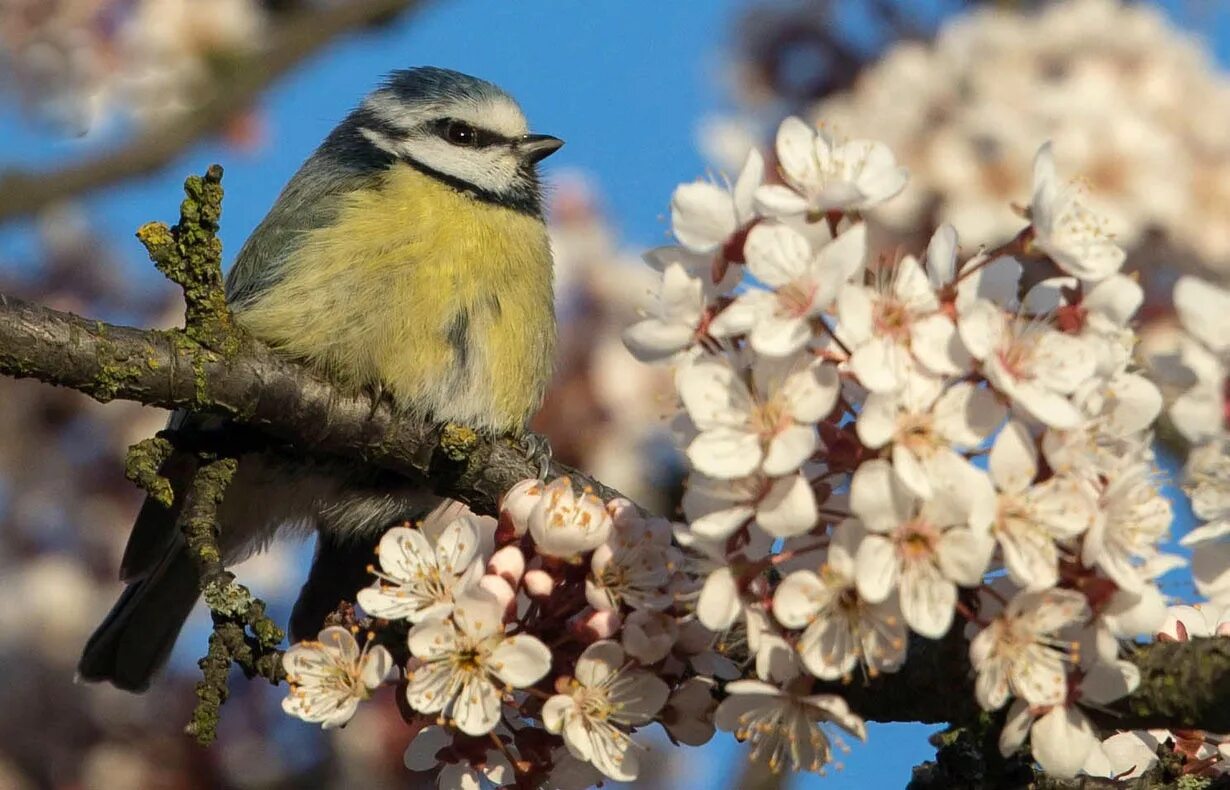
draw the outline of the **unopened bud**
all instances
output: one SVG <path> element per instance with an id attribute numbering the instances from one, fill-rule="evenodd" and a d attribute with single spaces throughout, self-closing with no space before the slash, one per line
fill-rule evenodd
<path id="1" fill-rule="evenodd" d="M 479 580 L 479 587 L 492 594 L 504 610 L 504 619 L 506 620 L 514 614 L 513 607 L 516 597 L 515 590 L 506 580 L 499 576 L 487 574 Z"/>
<path id="2" fill-rule="evenodd" d="M 568 626 L 570 632 L 580 641 L 590 643 L 612 637 L 619 631 L 621 624 L 621 619 L 617 611 L 607 610 L 595 611 L 591 609 L 586 609 L 569 621 Z"/>
<path id="3" fill-rule="evenodd" d="M 542 497 L 544 489 L 542 482 L 536 479 L 527 479 L 516 484 L 506 492 L 501 502 L 500 509 L 502 516 L 506 515 L 512 525 L 517 536 L 524 535 L 528 528 L 529 517 L 534 507 Z"/>
<path id="4" fill-rule="evenodd" d="M 487 572 L 501 577 L 511 586 L 515 588 L 520 582 L 525 570 L 525 557 L 518 546 L 509 545 L 495 552 L 488 563 Z"/>
<path id="5" fill-rule="evenodd" d="M 555 579 L 548 573 L 540 569 L 528 570 L 524 575 L 522 583 L 526 591 L 532 598 L 541 599 L 549 598 L 555 586 Z"/>

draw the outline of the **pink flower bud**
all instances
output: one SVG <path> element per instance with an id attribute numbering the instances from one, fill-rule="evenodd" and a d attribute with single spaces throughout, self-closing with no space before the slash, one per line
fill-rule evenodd
<path id="1" fill-rule="evenodd" d="M 543 483 L 536 479 L 527 479 L 516 484 L 505 493 L 500 506 L 501 513 L 507 516 L 512 523 L 517 536 L 524 535 L 528 528 L 530 514 L 542 496 L 544 489 Z"/>
<path id="2" fill-rule="evenodd" d="M 621 625 L 621 618 L 617 611 L 608 610 L 596 611 L 587 608 L 569 621 L 568 626 L 570 632 L 580 641 L 590 643 L 611 637 L 618 633 Z"/>
<path id="3" fill-rule="evenodd" d="M 492 595 L 503 608 L 505 621 L 514 614 L 513 607 L 516 597 L 515 591 L 506 580 L 499 576 L 487 574 L 481 578 L 478 586 Z"/>
<path id="4" fill-rule="evenodd" d="M 542 599 L 549 598 L 555 586 L 555 579 L 548 573 L 540 569 L 534 569 L 526 572 L 523 578 L 523 585 L 526 591 L 532 598 Z"/>
<path id="5" fill-rule="evenodd" d="M 509 545 L 495 552 L 487 565 L 487 572 L 501 577 L 511 586 L 515 588 L 519 583 L 525 570 L 525 559 L 523 554 L 517 546 Z"/>

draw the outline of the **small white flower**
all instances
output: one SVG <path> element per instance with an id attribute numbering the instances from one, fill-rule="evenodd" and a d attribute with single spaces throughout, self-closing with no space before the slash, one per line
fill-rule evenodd
<path id="1" fill-rule="evenodd" d="M 714 713 L 718 703 L 711 694 L 715 684 L 712 679 L 703 677 L 692 677 L 680 684 L 669 698 L 660 716 L 663 725 L 673 739 L 690 746 L 700 746 L 711 740 L 715 732 Z"/>
<path id="2" fill-rule="evenodd" d="M 607 541 L 595 550 L 591 559 L 591 574 L 586 580 L 586 600 L 596 609 L 619 609 L 621 605 L 634 609 L 663 610 L 672 603 L 672 597 L 665 589 L 670 579 L 677 557 L 676 551 L 670 545 L 670 530 L 650 529 L 642 519 L 629 519 L 616 526 Z"/>
<path id="3" fill-rule="evenodd" d="M 311 723 L 319 723 L 326 729 L 342 726 L 354 715 L 359 702 L 370 697 L 372 690 L 385 681 L 393 667 L 392 655 L 382 646 L 368 644 L 361 650 L 352 634 L 345 628 L 336 626 L 323 629 L 315 641 L 302 641 L 291 646 L 282 657 L 290 689 L 282 704 L 286 713 Z"/>
<path id="4" fill-rule="evenodd" d="M 1056 474 L 1035 486 L 1034 480 L 1038 472 L 1037 448 L 1034 439 L 1020 422 L 1012 421 L 1000 432 L 990 453 L 989 466 L 991 477 L 999 492 L 992 530 L 1002 549 L 1005 565 L 1013 581 L 1026 589 L 1037 590 L 1055 586 L 1059 577 L 1059 542 L 1069 541 L 1088 530 L 1098 518 L 1096 493 L 1085 478 Z"/>
<path id="5" fill-rule="evenodd" d="M 998 306 L 980 300 L 960 316 L 958 326 L 961 337 L 971 354 L 982 362 L 987 380 L 1029 415 L 1048 426 L 1061 429 L 1076 428 L 1085 418 L 1068 397 L 1094 374 L 1096 362 L 1092 349 L 1078 338 L 1054 330 L 1045 322 L 1017 317 L 1010 320 Z"/>
<path id="6" fill-rule="evenodd" d="M 789 117 L 782 122 L 776 135 L 776 149 L 782 176 L 787 185 L 765 185 L 756 190 L 755 199 L 760 210 L 770 216 L 784 216 L 835 211 L 855 211 L 870 208 L 895 196 L 904 188 L 908 177 L 905 169 L 898 166 L 892 152 L 882 143 L 869 140 L 853 140 L 842 143 L 834 142 L 827 133 L 813 129 L 798 117 Z"/>
<path id="7" fill-rule="evenodd" d="M 422 663 L 409 673 L 406 694 L 409 706 L 422 713 L 446 713 L 460 731 L 469 735 L 482 735 L 491 731 L 499 721 L 502 692 L 496 681 L 510 688 L 523 688 L 534 684 L 546 674 L 551 664 L 551 652 L 540 640 L 525 634 L 506 636 L 502 605 L 483 590 L 474 590 L 458 598 L 449 619 L 423 621 L 409 630 L 408 641 L 411 654 Z"/>
<path id="8" fill-rule="evenodd" d="M 979 703 L 985 710 L 996 710 L 1004 705 L 1011 694 L 1034 705 L 1053 705 L 1061 703 L 1067 694 L 1067 646 L 1055 637 L 1056 632 L 1067 626 L 1083 623 L 1090 615 L 1085 596 L 1074 591 L 1051 589 L 1038 592 L 1021 591 L 1010 600 L 1006 609 L 972 640 L 970 646 L 971 664 L 977 673 L 976 694 Z"/>
<path id="9" fill-rule="evenodd" d="M 657 314 L 630 326 L 623 332 L 624 345 L 641 362 L 650 362 L 668 358 L 692 346 L 697 338 L 706 306 L 706 294 L 703 280 L 691 276 L 681 265 L 671 264 L 664 269 L 658 296 Z"/>
<path id="10" fill-rule="evenodd" d="M 528 517 L 528 528 L 538 553 L 549 556 L 570 558 L 597 548 L 609 538 L 612 527 L 612 520 L 601 499 L 588 492 L 578 495 L 574 492 L 569 477 L 560 477 L 547 484 Z"/>
<path id="11" fill-rule="evenodd" d="M 479 531 L 468 516 L 450 522 L 439 535 L 434 546 L 420 530 L 406 527 L 393 527 L 383 535 L 377 549 L 381 568 L 376 584 L 357 592 L 357 601 L 366 613 L 374 617 L 386 619 L 407 619 L 414 624 L 428 618 L 446 616 L 452 609 L 455 596 L 476 585 L 483 574 L 483 559 L 479 554 Z"/>
<path id="12" fill-rule="evenodd" d="M 893 392 L 901 387 L 917 361 L 927 370 L 936 375 L 955 375 L 967 367 L 968 355 L 962 344 L 952 319 L 942 312 L 937 294 L 916 259 L 908 255 L 885 276 L 878 276 L 873 285 L 848 284 L 837 298 L 838 333 L 852 353 L 847 365 L 865 387 L 873 392 Z"/>
<path id="13" fill-rule="evenodd" d="M 649 723 L 667 701 L 669 686 L 649 672 L 625 667 L 625 653 L 618 643 L 599 640 L 585 649 L 577 663 L 575 674 L 568 692 L 554 695 L 543 706 L 543 721 L 549 733 L 562 734 L 569 751 L 577 758 L 591 763 L 606 776 L 616 781 L 627 782 L 635 779 L 639 771 L 639 759 L 628 730 Z"/>
<path id="14" fill-rule="evenodd" d="M 1195 446 L 1190 452 L 1186 467 L 1186 489 L 1190 497 L 1195 514 L 1200 520 L 1210 522 L 1191 530 L 1180 542 L 1193 550 L 1192 574 L 1198 592 L 1213 601 L 1222 604 L 1230 604 L 1230 507 L 1230 442 L 1225 437 Z"/>
<path id="15" fill-rule="evenodd" d="M 672 229 L 677 239 L 688 249 L 697 253 L 721 253 L 735 235 L 756 217 L 752 198 L 763 180 L 764 166 L 763 156 L 754 148 L 749 154 L 732 189 L 725 189 L 709 182 L 699 181 L 681 185 L 676 188 L 671 201 L 671 213 Z M 740 251 L 731 250 L 735 255 Z"/>
<path id="16" fill-rule="evenodd" d="M 739 680 L 727 684 L 725 690 L 728 695 L 715 712 L 715 723 L 719 729 L 734 733 L 736 738 L 751 743 L 750 760 L 766 764 L 773 772 L 804 770 L 819 772 L 832 760 L 832 743 L 823 725 L 832 724 L 862 740 L 866 738 L 865 725 L 840 696 L 825 694 L 807 696 L 796 694 L 757 680 Z"/>
<path id="17" fill-rule="evenodd" d="M 856 554 L 856 577 L 859 595 L 872 602 L 885 601 L 895 588 L 900 590 L 900 602 L 905 621 L 915 632 L 933 639 L 943 636 L 952 622 L 958 585 L 977 586 L 987 568 L 995 544 L 983 529 L 970 529 L 970 519 L 982 496 L 970 486 L 939 488 L 931 499 L 921 500 L 899 482 L 887 460 L 877 459 L 861 464 L 851 483 L 851 509 L 870 532 L 862 541 Z"/>
<path id="18" fill-rule="evenodd" d="M 1087 717 L 1075 706 L 1057 705 L 1037 712 L 1023 699 L 1014 702 L 1010 708 L 999 742 L 1001 753 L 1008 756 L 1018 750 L 1028 735 L 1031 742 L 1031 750 L 1044 772 L 1057 778 L 1072 778 L 1079 772 L 1098 743 L 1097 734 Z"/>
<path id="19" fill-rule="evenodd" d="M 1119 271 L 1126 255 L 1106 231 L 1104 221 L 1092 213 L 1084 204 L 1082 192 L 1077 186 L 1061 184 L 1057 174 L 1050 142 L 1040 148 L 1035 158 L 1030 218 L 1035 232 L 1033 244 L 1043 251 L 1065 272 L 1083 280 L 1099 281 Z"/>
<path id="20" fill-rule="evenodd" d="M 470 757 L 467 762 L 449 762 L 442 765 L 436 754 L 453 743 L 455 734 L 437 725 L 429 725 L 417 733 L 404 753 L 403 761 L 408 770 L 418 772 L 432 771 L 439 768 L 435 785 L 442 790 L 479 790 L 485 786 L 484 781 L 496 787 L 503 787 L 515 781 L 515 773 L 512 765 L 499 749 L 489 748 L 484 751 L 481 763 L 475 760 L 473 750 L 467 749 L 466 754 Z"/>
<path id="21" fill-rule="evenodd" d="M 906 377 L 903 388 L 893 393 L 869 393 L 857 417 L 856 428 L 859 439 L 868 449 L 878 449 L 890 443 L 893 468 L 900 481 L 918 496 L 929 499 L 933 494 L 931 479 L 950 480 L 967 476 L 969 463 L 957 450 L 978 447 L 1004 419 L 1006 410 L 991 390 L 962 381 L 944 390 L 941 380 L 915 373 Z"/>
<path id="22" fill-rule="evenodd" d="M 792 474 L 812 455 L 818 443 L 814 423 L 828 414 L 835 405 L 840 384 L 834 367 L 815 358 L 798 357 L 778 360 L 762 357 L 756 359 L 751 372 L 751 387 L 747 386 L 740 372 L 725 359 L 703 356 L 680 369 L 676 384 L 689 417 L 700 433 L 688 444 L 687 455 L 695 469 L 713 478 L 732 479 L 747 476 L 759 470 L 772 477 Z"/>
<path id="23" fill-rule="evenodd" d="M 866 666 L 869 676 L 896 671 L 906 659 L 907 635 L 895 595 L 879 603 L 869 603 L 858 595 L 855 579 L 855 557 L 865 531 L 856 521 L 848 520 L 834 529 L 825 563 L 817 573 L 807 570 L 796 571 L 785 578 L 777 588 L 773 601 L 773 614 L 787 628 L 804 630 L 796 647 L 803 664 L 812 675 L 823 680 L 834 680 L 850 675 L 859 664 Z"/>
<path id="24" fill-rule="evenodd" d="M 757 475 L 731 480 L 714 479 L 700 474 L 693 474 L 688 480 L 682 503 L 685 515 L 693 532 L 699 537 L 711 540 L 724 540 L 744 525 L 753 522 L 767 533 L 775 537 L 787 537 L 807 533 L 818 523 L 817 503 L 812 486 L 803 474 L 797 473 L 786 477 L 773 478 Z"/>
<path id="25" fill-rule="evenodd" d="M 1100 509 L 1103 518 L 1096 520 L 1087 533 L 1083 545 L 1082 560 L 1086 565 L 1098 567 L 1123 589 L 1137 591 L 1149 584 L 1149 580 L 1180 561 L 1175 557 L 1159 553 L 1160 543 L 1168 537 L 1172 513 L 1170 502 L 1160 491 L 1154 479 L 1155 471 L 1148 462 L 1127 460 L 1112 474 L 1101 496 Z"/>
<path id="26" fill-rule="evenodd" d="M 761 222 L 749 232 L 745 248 L 748 269 L 753 277 L 768 289 L 750 287 L 714 319 L 710 330 L 716 338 L 746 333 L 753 351 L 770 356 L 788 356 L 803 349 L 813 337 L 812 322 L 827 309 L 848 277 L 862 267 L 867 251 L 866 228 L 861 222 L 815 251 L 807 238 L 793 228 L 777 222 Z"/>
<path id="27" fill-rule="evenodd" d="M 1195 377 L 1195 383 L 1170 406 L 1170 416 L 1181 433 L 1191 441 L 1200 441 L 1223 434 L 1228 423 L 1226 390 L 1228 375 L 1227 364 L 1230 358 L 1230 291 L 1194 277 L 1186 276 L 1179 279 L 1174 290 L 1174 304 L 1183 327 L 1189 335 L 1181 344 L 1180 357 L 1183 364 Z"/>

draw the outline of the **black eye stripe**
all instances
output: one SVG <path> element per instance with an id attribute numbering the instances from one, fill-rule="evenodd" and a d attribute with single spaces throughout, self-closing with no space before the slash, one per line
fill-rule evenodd
<path id="1" fill-rule="evenodd" d="M 466 122 L 450 118 L 443 118 L 432 123 L 433 132 L 438 136 L 454 145 L 479 148 L 511 144 L 511 139 L 490 130 L 475 126 Z"/>

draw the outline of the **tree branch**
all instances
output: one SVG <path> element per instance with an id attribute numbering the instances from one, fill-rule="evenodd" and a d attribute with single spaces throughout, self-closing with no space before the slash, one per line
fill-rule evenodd
<path id="1" fill-rule="evenodd" d="M 444 431 L 421 419 L 393 412 L 386 403 L 373 410 L 368 397 L 343 392 L 254 341 L 228 359 L 177 331 L 140 330 L 88 320 L 0 294 L 0 373 L 72 388 L 103 401 L 120 398 L 168 408 L 185 408 L 224 414 L 280 440 L 296 450 L 376 466 L 429 484 L 436 493 L 463 501 L 480 512 L 495 513 L 499 494 L 517 481 L 538 474 L 533 460 L 517 444 L 460 430 Z M 1230 639 L 1205 639 L 1139 646 L 1131 657 L 1143 673 L 1140 689 L 1105 712 L 1090 712 L 1097 723 L 1106 730 L 1161 726 L 1230 731 Z M 974 719 L 978 714 L 968 664 L 968 646 L 955 634 L 942 641 L 914 640 L 903 671 L 826 689 L 841 693 L 860 714 L 874 721 L 950 722 Z M 549 476 L 567 475 L 605 498 L 619 494 L 563 465 L 552 463 Z"/>
<path id="2" fill-rule="evenodd" d="M 218 132 L 259 98 L 270 84 L 339 37 L 400 15 L 421 4 L 422 0 L 348 0 L 290 13 L 270 34 L 270 45 L 219 67 L 210 97 L 200 106 L 171 123 L 147 130 L 129 143 L 57 171 L 41 172 L 10 170 L 0 172 L 0 222 L 36 212 L 52 204 L 98 188 L 156 171 L 205 136 Z"/>
<path id="3" fill-rule="evenodd" d="M 143 330 L 90 320 L 0 293 L 0 374 L 76 389 L 102 402 L 121 398 L 170 409 L 183 408 L 229 416 L 304 453 L 349 459 L 395 472 L 420 482 L 429 477 L 434 492 L 463 501 L 479 512 L 494 513 L 501 493 L 517 481 L 539 475 L 533 459 L 515 442 L 478 435 L 465 429 L 442 430 L 425 420 L 396 412 L 385 402 L 373 409 L 368 395 L 343 391 L 253 340 L 229 358 L 215 352 L 178 330 Z M 606 499 L 619 493 L 563 464 L 551 463 L 550 476 L 567 475 Z"/>

